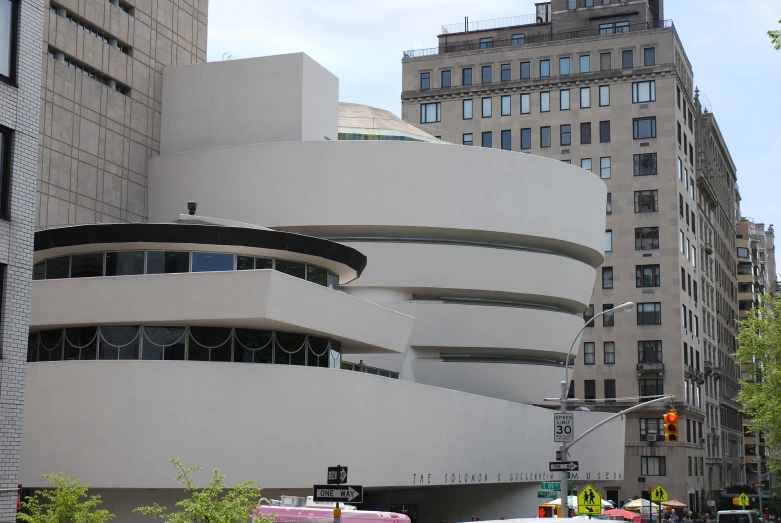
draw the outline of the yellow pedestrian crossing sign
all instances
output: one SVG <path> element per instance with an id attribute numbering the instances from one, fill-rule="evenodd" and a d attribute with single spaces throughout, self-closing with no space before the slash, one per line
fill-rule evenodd
<path id="1" fill-rule="evenodd" d="M 651 500 L 655 502 L 662 502 L 669 501 L 669 497 L 668 493 L 660 483 L 652 490 L 651 495 Z"/>
<path id="2" fill-rule="evenodd" d="M 581 489 L 577 496 L 578 510 L 578 514 L 597 515 L 602 513 L 602 498 L 598 491 L 591 485 L 588 484 Z"/>
<path id="3" fill-rule="evenodd" d="M 741 506 L 745 507 L 749 506 L 750 502 L 749 498 L 745 493 L 741 493 L 736 499 L 737 499 L 737 504 Z"/>

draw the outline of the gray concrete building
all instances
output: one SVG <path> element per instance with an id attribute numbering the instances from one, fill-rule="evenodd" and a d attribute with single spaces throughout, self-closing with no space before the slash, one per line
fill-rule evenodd
<path id="1" fill-rule="evenodd" d="M 45 0 L 42 77 L 40 96 L 40 159 L 37 224 L 41 226 L 95 222 L 141 222 L 147 219 L 147 159 L 160 151 L 162 72 L 164 67 L 206 61 L 208 0 Z"/>
<path id="2" fill-rule="evenodd" d="M 570 395 L 583 400 L 591 410 L 616 410 L 643 400 L 638 397 L 672 393 L 681 419 L 679 443 L 664 442 L 661 418 L 668 405 L 641 409 L 627 418 L 624 479 L 605 486 L 605 498 L 623 502 L 660 484 L 694 511 L 707 509 L 708 492 L 744 481 L 742 423 L 735 404 L 738 370 L 729 358 L 735 347 L 737 300 L 735 248 L 736 170 L 712 114 L 705 114 L 694 87 L 692 68 L 672 20 L 665 20 L 662 0 L 554 0 L 536 4 L 535 15 L 442 26 L 438 48 L 406 51 L 403 58 L 402 118 L 452 142 L 545 156 L 577 165 L 603 179 L 607 187 L 605 239 L 605 256 L 585 318 L 629 300 L 637 303 L 636 313 L 602 317 L 581 338 Z M 550 200 L 550 213 L 557 213 L 557 200 Z"/>
<path id="3" fill-rule="evenodd" d="M 36 176 L 41 66 L 40 45 L 43 22 L 43 6 L 32 0 L 0 0 L 0 288 L 2 292 L 0 305 L 0 427 L 0 521 L 14 521 L 16 512 L 25 381 L 26 341 L 29 322 L 31 277 L 33 254 L 33 235 L 35 224 L 35 190 Z"/>

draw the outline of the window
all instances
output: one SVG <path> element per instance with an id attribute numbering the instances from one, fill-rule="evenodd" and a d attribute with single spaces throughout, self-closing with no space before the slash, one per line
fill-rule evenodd
<path id="1" fill-rule="evenodd" d="M 463 101 L 463 120 L 473 119 L 473 99 L 467 99 Z"/>
<path id="2" fill-rule="evenodd" d="M 592 166 L 592 160 L 589 158 L 583 158 L 585 159 L 581 159 L 581 168 L 585 170 L 592 171 L 593 173 Z"/>
<path id="3" fill-rule="evenodd" d="M 559 74 L 562 75 L 569 75 L 570 73 L 570 58 L 568 57 L 563 57 L 559 58 Z"/>
<path id="4" fill-rule="evenodd" d="M 645 118 L 639 118 L 633 119 L 633 139 L 641 139 L 656 138 L 656 117 L 647 117 Z"/>
<path id="5" fill-rule="evenodd" d="M 601 107 L 610 105 L 610 86 L 599 86 L 599 104 Z"/>
<path id="6" fill-rule="evenodd" d="M 635 103 L 655 102 L 655 80 L 650 81 L 638 82 L 633 82 L 632 87 L 632 102 Z"/>
<path id="7" fill-rule="evenodd" d="M 611 157 L 600 157 L 600 178 L 605 179 L 611 179 Z"/>
<path id="8" fill-rule="evenodd" d="M 492 132 L 483 132 L 482 135 L 482 147 L 492 148 Z"/>
<path id="9" fill-rule="evenodd" d="M 681 124 L 680 122 L 676 122 L 677 124 L 677 140 L 679 145 L 681 145 L 682 141 L 682 129 Z"/>
<path id="10" fill-rule="evenodd" d="M 447 87 L 451 87 L 451 72 L 452 71 L 448 70 L 446 71 L 442 71 L 441 74 L 441 87 L 443 88 Z"/>
<path id="11" fill-rule="evenodd" d="M 599 125 L 600 133 L 600 143 L 609 143 L 611 140 L 610 125 L 610 121 L 600 121 Z"/>
<path id="12" fill-rule="evenodd" d="M 550 76 L 550 60 L 545 59 L 547 60 L 540 60 L 539 64 L 540 72 L 539 76 L 542 77 L 546 77 Z"/>
<path id="13" fill-rule="evenodd" d="M 9 197 L 11 173 L 11 155 L 10 157 L 12 131 L 0 128 L 0 217 L 8 218 L 9 214 Z M 1 5 L 6 0 L 0 0 Z"/>
<path id="14" fill-rule="evenodd" d="M 579 73 L 586 73 L 591 72 L 590 61 L 590 55 L 583 55 L 579 57 Z"/>
<path id="15" fill-rule="evenodd" d="M 604 342 L 603 345 L 604 360 L 604 364 L 615 364 L 615 342 Z"/>
<path id="16" fill-rule="evenodd" d="M 540 145 L 542 148 L 551 147 L 551 127 L 547 126 L 540 128 L 540 137 L 541 141 Z"/>
<path id="17" fill-rule="evenodd" d="M 190 268 L 190 252 L 183 252 L 147 251 L 147 274 L 158 274 L 181 273 L 189 272 Z"/>
<path id="18" fill-rule="evenodd" d="M 560 145 L 563 146 L 567 145 L 571 145 L 571 124 L 560 125 Z"/>
<path id="19" fill-rule="evenodd" d="M 666 456 L 641 456 L 641 475 L 646 476 L 666 476 Z"/>
<path id="20" fill-rule="evenodd" d="M 678 164 L 678 177 L 680 181 L 684 181 L 683 170 L 682 165 L 682 161 L 679 157 L 677 160 L 678 161 L 677 166 Z"/>
<path id="21" fill-rule="evenodd" d="M 583 144 L 591 144 L 591 122 L 584 122 L 580 124 L 580 132 L 581 136 L 580 143 Z"/>
<path id="22" fill-rule="evenodd" d="M 606 230 L 605 233 L 605 252 L 612 252 L 613 243 L 612 240 L 612 230 Z"/>
<path id="23" fill-rule="evenodd" d="M 593 7 L 594 5 L 594 0 L 585 0 L 585 7 Z"/>
<path id="24" fill-rule="evenodd" d="M 635 250 L 644 250 L 659 249 L 659 227 L 644 227 L 635 229 Z"/>
<path id="25" fill-rule="evenodd" d="M 144 274 L 144 251 L 122 251 L 118 252 L 106 252 L 106 268 L 105 272 L 106 276 L 114 276 L 135 275 Z"/>
<path id="26" fill-rule="evenodd" d="M 473 134 L 471 133 L 464 133 L 462 141 L 463 145 L 470 146 L 474 145 L 473 144 Z"/>
<path id="27" fill-rule="evenodd" d="M 663 363 L 662 354 L 662 341 L 658 340 L 652 341 L 638 341 L 638 363 Z"/>
<path id="28" fill-rule="evenodd" d="M 681 253 L 685 253 L 684 248 L 685 250 L 685 245 L 684 234 L 682 230 L 679 230 L 679 249 Z"/>
<path id="29" fill-rule="evenodd" d="M 611 52 L 600 53 L 600 70 L 605 71 L 611 69 Z"/>
<path id="30" fill-rule="evenodd" d="M 482 117 L 487 118 L 492 116 L 492 98 L 488 97 L 482 99 Z"/>
<path id="31" fill-rule="evenodd" d="M 546 91 L 540 93 L 540 112 L 550 112 L 550 92 Z"/>
<path id="32" fill-rule="evenodd" d="M 633 50 L 623 50 L 622 53 L 622 68 L 633 68 Z"/>
<path id="33" fill-rule="evenodd" d="M 491 37 L 483 37 L 485 38 L 480 38 L 479 42 L 480 46 L 480 49 L 485 49 L 494 47 L 493 46 L 493 38 Z"/>
<path id="34" fill-rule="evenodd" d="M 525 33 L 520 33 L 522 34 L 513 34 L 511 44 L 514 45 L 521 45 L 525 43 Z"/>
<path id="35" fill-rule="evenodd" d="M 647 436 L 650 435 L 655 435 L 654 436 L 662 434 L 663 430 L 663 424 L 661 419 L 657 418 L 640 418 L 640 437 L 641 441 L 646 441 L 648 440 Z"/>
<path id="36" fill-rule="evenodd" d="M 490 66 L 483 66 L 482 69 L 482 83 L 491 83 L 492 79 L 492 67 Z"/>
<path id="37" fill-rule="evenodd" d="M 20 2 L 16 0 L 0 0 L 0 76 L 10 81 L 14 81 L 15 75 L 16 47 L 16 38 L 18 14 L 18 6 Z"/>
<path id="38" fill-rule="evenodd" d="M 644 66 L 651 66 L 655 65 L 655 48 L 651 47 L 647 47 L 649 48 L 644 48 Z"/>
<path id="39" fill-rule="evenodd" d="M 584 380 L 584 400 L 596 400 L 596 380 Z"/>
<path id="40" fill-rule="evenodd" d="M 613 32 L 613 23 L 604 23 L 599 25 L 599 34 L 601 35 L 605 35 L 612 34 Z"/>
<path id="41" fill-rule="evenodd" d="M 658 302 L 650 302 L 646 303 L 637 303 L 637 325 L 657 325 L 661 324 L 661 304 Z"/>
<path id="42" fill-rule="evenodd" d="M 610 402 L 611 403 L 615 401 L 616 395 L 616 379 L 604 379 L 604 387 L 606 403 Z"/>
<path id="43" fill-rule="evenodd" d="M 611 1 L 609 0 L 602 0 L 602 5 L 610 5 Z"/>
<path id="44" fill-rule="evenodd" d="M 619 22 L 615 22 L 615 32 L 618 33 L 622 33 L 629 32 L 630 28 L 630 24 L 629 21 L 623 21 Z"/>
<path id="45" fill-rule="evenodd" d="M 611 304 L 603 304 L 603 326 L 614 326 L 614 316 L 615 316 L 614 312 L 606 312 L 614 308 L 614 306 L 611 302 Z"/>
<path id="46" fill-rule="evenodd" d="M 657 265 L 640 265 L 636 266 L 636 287 L 660 287 L 660 265 L 656 264 Z"/>
<path id="47" fill-rule="evenodd" d="M 501 98 L 501 116 L 507 116 L 511 114 L 511 95 L 502 95 Z"/>
<path id="48" fill-rule="evenodd" d="M 520 78 L 523 79 L 529 79 L 530 77 L 530 62 L 521 62 L 520 65 Z"/>
<path id="49" fill-rule="evenodd" d="M 500 75 L 501 81 L 510 81 L 511 79 L 511 64 L 501 64 L 500 67 Z"/>
<path id="50" fill-rule="evenodd" d="M 677 84 L 676 86 L 676 98 L 677 106 L 680 110 L 681 106 L 681 91 L 679 86 Z"/>
<path id="51" fill-rule="evenodd" d="M 607 193 L 606 206 L 606 214 L 608 215 L 612 214 L 612 195 L 611 193 Z"/>
<path id="52" fill-rule="evenodd" d="M 657 175 L 657 153 L 647 153 L 645 154 L 635 154 L 633 158 L 634 162 L 634 175 L 637 176 Z"/>
<path id="53" fill-rule="evenodd" d="M 205 272 L 232 271 L 234 267 L 234 258 L 233 254 L 202 252 L 192 252 L 192 272 Z M 296 274 L 297 277 L 305 278 L 304 274 Z"/>
<path id="54" fill-rule="evenodd" d="M 602 289 L 613 289 L 613 267 L 602 267 Z"/>
<path id="55" fill-rule="evenodd" d="M 426 123 L 441 122 L 441 102 L 421 104 L 421 123 Z"/>
<path id="56" fill-rule="evenodd" d="M 504 150 L 511 150 L 511 130 L 501 130 L 501 148 Z"/>
<path id="57" fill-rule="evenodd" d="M 658 212 L 658 190 L 647 190 L 643 191 L 634 191 L 634 197 L 635 213 Z"/>
<path id="58" fill-rule="evenodd" d="M 522 128 L 521 131 L 521 149 L 531 149 L 531 128 Z"/>
<path id="59" fill-rule="evenodd" d="M 472 85 L 472 68 L 465 68 L 463 69 L 462 70 L 462 85 Z"/>
<path id="60" fill-rule="evenodd" d="M 595 343 L 591 342 L 584 342 L 584 365 L 595 365 Z"/>
<path id="61" fill-rule="evenodd" d="M 577 8 L 577 0 L 568 0 L 568 9 L 573 10 Z"/>
<path id="62" fill-rule="evenodd" d="M 520 94 L 521 98 L 521 114 L 529 114 L 531 111 L 531 93 Z"/>
<path id="63" fill-rule="evenodd" d="M 694 182 L 693 178 L 689 178 L 689 192 L 690 196 L 694 201 L 695 197 L 695 191 Z"/>
<path id="64" fill-rule="evenodd" d="M 568 89 L 566 90 L 560 90 L 560 110 L 570 110 L 570 90 Z"/>
<path id="65" fill-rule="evenodd" d="M 584 313 L 583 315 L 584 323 L 588 325 L 589 327 L 593 327 L 594 326 L 590 323 L 594 316 L 594 308 L 593 304 L 590 304 L 587 309 Z"/>
<path id="66" fill-rule="evenodd" d="M 426 73 L 421 73 L 421 80 L 420 78 L 421 86 L 421 90 L 426 90 L 430 89 L 430 73 L 428 72 L 424 72 Z"/>
<path id="67" fill-rule="evenodd" d="M 590 91 L 590 87 L 580 88 L 580 108 L 590 108 L 591 106 Z"/>
<path id="68" fill-rule="evenodd" d="M 571 380 L 568 389 L 567 393 L 567 397 L 570 399 L 574 399 L 575 397 L 575 387 L 574 380 Z"/>
<path id="69" fill-rule="evenodd" d="M 87 254 L 72 255 L 71 259 L 70 278 L 94 277 L 99 277 L 103 276 L 103 269 L 104 257 L 103 253 L 91 253 Z M 232 255 L 228 254 L 231 259 L 232 263 Z M 232 264 L 229 270 L 232 270 Z"/>

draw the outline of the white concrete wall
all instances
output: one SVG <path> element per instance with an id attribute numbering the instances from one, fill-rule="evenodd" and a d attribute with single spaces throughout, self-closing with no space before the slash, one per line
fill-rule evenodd
<path id="1" fill-rule="evenodd" d="M 303 53 L 170 67 L 164 68 L 161 125 L 161 155 L 198 149 L 267 142 L 336 139 L 338 124 L 338 79 Z"/>
<path id="2" fill-rule="evenodd" d="M 144 324 L 167 325 L 196 325 L 272 329 L 326 336 L 343 342 L 343 352 L 404 352 L 414 323 L 413 318 L 359 298 L 272 270 L 212 272 L 45 280 L 33 282 L 31 319 L 30 326 L 34 329 L 88 325 L 133 325 Z"/>
<path id="3" fill-rule="evenodd" d="M 536 483 L 552 478 L 547 466 L 554 456 L 552 411 L 439 388 L 348 371 L 290 366 L 176 361 L 69 361 L 28 363 L 28 383 L 22 452 L 22 484 L 32 487 L 43 486 L 40 474 L 59 471 L 74 475 L 97 488 L 175 488 L 169 457 L 223 471 L 232 483 L 254 478 L 266 488 L 306 488 L 325 479 L 326 467 L 338 463 L 350 466 L 350 481 L 368 487 L 429 487 L 449 485 Z M 579 482 L 618 479 L 623 473 L 623 422 L 616 419 L 573 448 L 571 458 L 580 462 Z M 575 413 L 576 433 L 580 433 L 607 414 Z"/>

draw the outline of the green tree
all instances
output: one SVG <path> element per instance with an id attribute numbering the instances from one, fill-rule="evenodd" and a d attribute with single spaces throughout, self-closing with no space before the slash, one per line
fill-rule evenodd
<path id="1" fill-rule="evenodd" d="M 776 50 L 781 49 L 781 30 L 769 30 L 768 34 Z M 781 20 L 778 21 L 781 23 Z"/>
<path id="2" fill-rule="evenodd" d="M 35 495 L 26 497 L 21 503 L 21 511 L 16 515 L 19 520 L 29 523 L 105 523 L 115 516 L 105 509 L 96 509 L 102 502 L 99 495 L 87 496 L 89 485 L 81 485 L 80 481 L 72 475 L 65 477 L 58 473 L 42 475 L 49 484 L 55 485 L 53 489 L 35 491 Z M 42 504 L 42 499 L 47 501 Z"/>
<path id="3" fill-rule="evenodd" d="M 216 469 L 210 482 L 204 488 L 199 488 L 192 478 L 192 473 L 202 469 L 198 466 L 186 468 L 178 459 L 169 459 L 177 471 L 176 481 L 182 486 L 187 497 L 175 504 L 177 511 L 168 512 L 166 507 L 158 504 L 136 508 L 133 512 L 163 520 L 166 523 L 237 523 L 249 520 L 260 499 L 262 490 L 252 479 L 228 488 L 225 484 L 225 476 Z M 273 523 L 274 516 L 256 516 L 253 523 Z"/>
<path id="4" fill-rule="evenodd" d="M 748 367 L 747 374 L 748 380 L 741 379 L 738 400 L 743 406 L 744 412 L 753 419 L 752 424 L 764 433 L 766 440 L 766 447 L 769 451 L 766 456 L 768 467 L 775 472 L 781 471 L 781 459 L 773 449 L 778 449 L 781 442 L 781 292 L 774 297 L 768 295 L 762 296 L 762 306 L 751 309 L 747 318 L 739 321 L 738 349 L 736 355 L 739 363 Z"/>

